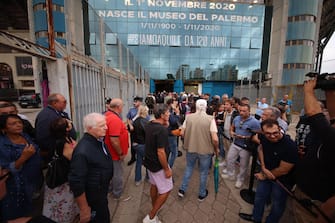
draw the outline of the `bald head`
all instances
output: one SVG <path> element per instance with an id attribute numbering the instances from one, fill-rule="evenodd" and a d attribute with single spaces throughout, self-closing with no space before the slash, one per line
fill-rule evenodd
<path id="1" fill-rule="evenodd" d="M 122 99 L 118 98 L 113 98 L 111 102 L 110 103 L 110 109 L 113 111 L 118 113 L 119 115 L 122 111 L 123 105 L 123 103 Z"/>
<path id="2" fill-rule="evenodd" d="M 67 102 L 65 98 L 62 94 L 57 93 L 53 93 L 48 96 L 48 105 L 49 105 L 58 111 L 61 111 L 65 110 Z"/>

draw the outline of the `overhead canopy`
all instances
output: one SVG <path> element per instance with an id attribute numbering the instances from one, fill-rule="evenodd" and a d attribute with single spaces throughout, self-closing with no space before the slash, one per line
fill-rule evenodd
<path id="1" fill-rule="evenodd" d="M 1 31 L 0 32 L 0 45 L 2 45 L 10 48 L 13 49 L 39 57 L 40 57 L 51 60 L 56 60 L 56 58 L 51 56 L 50 57 L 50 53 L 49 49 L 43 47 L 34 43 L 21 38 L 5 32 Z"/>
<path id="2" fill-rule="evenodd" d="M 322 18 L 321 19 L 320 29 L 319 36 L 320 40 L 321 40 L 325 38 L 330 38 L 333 33 L 335 29 L 335 1 L 333 0 L 323 0 Z"/>

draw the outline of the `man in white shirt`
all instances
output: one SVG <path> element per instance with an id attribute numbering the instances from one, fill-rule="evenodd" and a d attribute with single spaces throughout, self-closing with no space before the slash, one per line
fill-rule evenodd
<path id="1" fill-rule="evenodd" d="M 267 108 L 270 106 L 266 103 L 266 99 L 265 97 L 260 100 L 262 101 L 258 101 L 257 104 L 257 108 L 255 114 L 255 118 L 258 120 L 260 120 L 261 116 L 263 112 L 263 109 Z"/>

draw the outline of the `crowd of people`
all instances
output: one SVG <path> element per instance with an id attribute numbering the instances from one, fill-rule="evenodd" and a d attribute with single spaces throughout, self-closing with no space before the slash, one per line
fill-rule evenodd
<path id="1" fill-rule="evenodd" d="M 255 174 L 257 185 L 253 213 L 239 213 L 240 218 L 248 221 L 273 223 L 279 222 L 285 210 L 287 197 L 292 195 L 292 189 L 296 186 L 294 195 L 297 202 L 293 205 L 297 222 L 335 222 L 335 194 L 334 141 L 335 131 L 333 119 L 335 115 L 326 110 L 334 111 L 335 99 L 333 91 L 328 89 L 326 104 L 317 100 L 314 93 L 316 80 L 310 80 L 304 84 L 304 108 L 297 126 L 296 140 L 286 134 L 291 121 L 292 101 L 287 94 L 273 105 L 268 105 L 265 97 L 256 102 L 257 108 L 255 114 L 251 113 L 250 100 L 246 96 L 242 98 L 204 94 L 200 95 L 184 93 L 179 94 L 163 92 L 149 95 L 145 98 L 135 96 L 132 107 L 124 120 L 122 116 L 124 103 L 121 98 L 105 98 L 106 111 L 88 114 L 83 118 L 84 134 L 78 141 L 76 130 L 65 110 L 67 102 L 64 96 L 58 93 L 50 94 L 48 98 L 48 106 L 42 109 L 37 116 L 34 129 L 25 116 L 18 113 L 15 103 L 0 101 L 0 168 L 1 222 L 110 222 L 110 213 L 108 207 L 108 194 L 115 201 L 130 201 L 132 197 L 124 192 L 124 165 L 131 165 L 135 163 L 135 176 L 134 183 L 137 187 L 146 180 L 150 183 L 151 209 L 143 219 L 143 223 L 160 222 L 157 213 L 167 200 L 174 186 L 173 169 L 176 158 L 183 154 L 177 148 L 184 148 L 186 160 L 183 178 L 177 190 L 180 199 L 193 195 L 187 193 L 194 168 L 199 167 L 199 189 L 197 195 L 199 203 L 208 197 L 207 180 L 214 156 L 218 158 L 223 169 L 221 177 L 235 182 L 235 188 L 240 189 L 247 181 L 250 157 L 253 149 L 257 149 L 259 169 Z M 57 162 L 61 163 L 64 181 L 51 185 L 49 178 L 52 167 Z M 32 216 L 32 201 L 35 194 L 43 196 L 43 216 Z M 264 217 L 264 207 L 271 203 L 271 209 L 268 216 Z M 125 161 L 129 148 L 131 153 L 131 160 Z M 142 168 L 146 169 L 142 178 Z"/>

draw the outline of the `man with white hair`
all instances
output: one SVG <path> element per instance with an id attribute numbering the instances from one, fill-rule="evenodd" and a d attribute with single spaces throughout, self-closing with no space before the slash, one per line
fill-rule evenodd
<path id="1" fill-rule="evenodd" d="M 97 113 L 90 113 L 84 117 L 83 123 L 85 130 L 85 134 L 78 143 L 71 159 L 71 167 L 69 175 L 69 184 L 80 210 L 80 222 L 89 222 L 110 223 L 110 217 L 107 198 L 109 183 L 113 175 L 113 165 L 112 158 L 107 147 L 103 141 L 107 129 L 105 117 L 104 115 Z"/>
<path id="2" fill-rule="evenodd" d="M 271 106 L 264 109 L 263 108 L 263 112 L 261 116 L 261 121 L 267 120 L 268 119 L 277 120 L 281 129 L 282 129 L 283 133 L 285 133 L 288 129 L 288 125 L 284 120 L 280 118 L 281 113 L 279 109 Z"/>
<path id="3" fill-rule="evenodd" d="M 206 100 L 202 99 L 198 99 L 196 102 L 196 113 L 190 114 L 187 116 L 183 124 L 182 130 L 182 134 L 184 137 L 184 147 L 187 151 L 186 156 L 186 162 L 187 162 L 182 183 L 178 192 L 178 196 L 182 198 L 184 196 L 188 186 L 189 181 L 192 175 L 193 170 L 196 163 L 199 162 L 200 180 L 200 186 L 198 198 L 199 201 L 203 201 L 208 195 L 208 191 L 206 188 L 208 173 L 213 153 L 218 154 L 218 142 L 217 129 L 214 117 L 206 114 L 207 104 Z"/>

